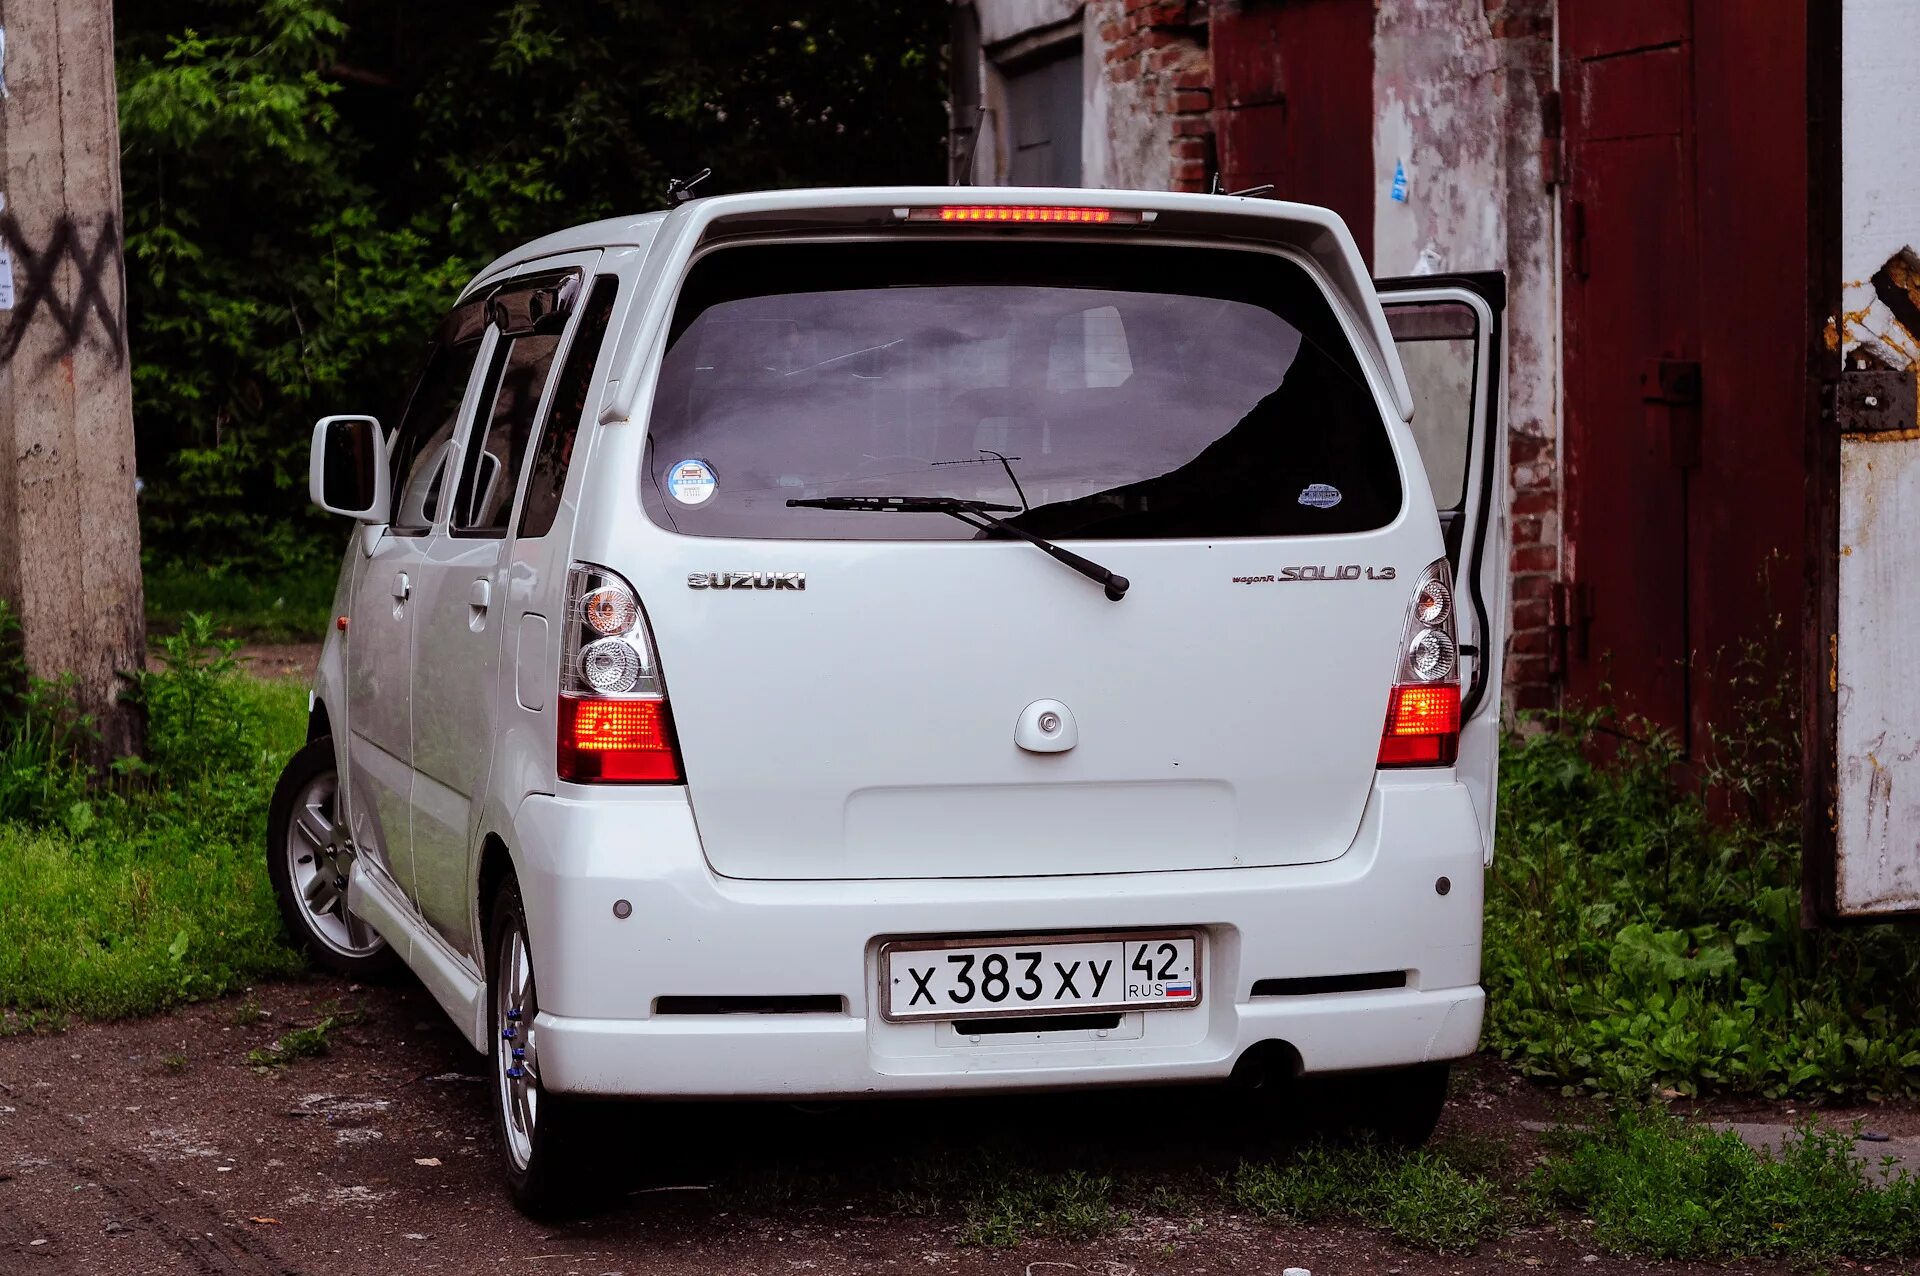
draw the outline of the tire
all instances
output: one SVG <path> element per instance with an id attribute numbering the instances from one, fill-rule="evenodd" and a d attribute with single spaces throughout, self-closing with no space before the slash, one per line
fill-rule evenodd
<path id="1" fill-rule="evenodd" d="M 510 875 L 497 888 L 489 913 L 487 953 L 492 1108 L 509 1190 L 516 1207 L 533 1219 L 554 1218 L 578 1212 L 596 1199 L 585 1187 L 592 1167 L 584 1102 L 570 1096 L 547 1093 L 540 1079 L 534 1021 L 538 1012 L 537 990 L 521 895 L 515 878 Z"/>
<path id="2" fill-rule="evenodd" d="M 266 843 L 268 872 L 286 931 L 318 966 L 356 980 L 376 980 L 391 974 L 398 964 L 394 952 L 373 927 L 347 911 L 345 885 L 355 852 L 338 810 L 339 787 L 332 738 L 324 736 L 309 742 L 290 760 L 277 783 L 270 807 Z"/>

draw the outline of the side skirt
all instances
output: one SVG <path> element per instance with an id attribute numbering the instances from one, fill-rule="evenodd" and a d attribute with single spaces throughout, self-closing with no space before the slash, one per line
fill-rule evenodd
<path id="1" fill-rule="evenodd" d="M 374 927 L 413 971 L 476 1049 L 483 1052 L 488 1048 L 486 982 L 466 958 L 456 953 L 409 905 L 396 883 L 362 856 L 355 861 L 349 886 L 348 908 Z"/>

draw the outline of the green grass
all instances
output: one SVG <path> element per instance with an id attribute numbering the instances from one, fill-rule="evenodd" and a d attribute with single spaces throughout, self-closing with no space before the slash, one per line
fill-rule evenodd
<path id="1" fill-rule="evenodd" d="M 1240 1209 L 1278 1223 L 1306 1224 L 1332 1220 L 1352 1221 L 1381 1230 L 1409 1246 L 1442 1252 L 1467 1252 L 1509 1227 L 1512 1212 L 1494 1178 L 1457 1167 L 1443 1151 L 1400 1152 L 1369 1146 L 1348 1147 L 1317 1145 L 1282 1163 L 1244 1162 L 1223 1183 L 1226 1197 Z"/>
<path id="2" fill-rule="evenodd" d="M 1775 1156 L 1753 1151 L 1733 1133 L 1687 1124 L 1659 1109 L 1627 1110 L 1608 1126 L 1558 1133 L 1556 1154 L 1538 1174 L 1535 1185 L 1551 1203 L 1580 1211 L 1593 1220 L 1592 1240 L 1612 1251 L 1656 1258 L 1780 1257 L 1808 1263 L 1836 1258 L 1909 1257 L 1920 1253 L 1920 1182 L 1904 1175 L 1886 1179 L 1853 1155 L 1850 1135 L 1803 1124 Z"/>
<path id="3" fill-rule="evenodd" d="M 179 564 L 151 567 L 144 577 L 147 621 L 154 634 L 178 633 L 191 613 L 211 616 L 219 632 L 254 641 L 320 641 L 332 619 L 332 603 L 338 572 L 337 563 L 324 562 L 310 571 L 254 575 L 240 569 L 223 567 L 201 568 Z"/>
<path id="4" fill-rule="evenodd" d="M 305 736 L 305 692 L 296 682 L 253 680 L 237 673 L 218 651 L 191 664 L 187 645 L 175 670 L 140 681 L 150 714 L 151 759 L 93 788 L 56 782 L 46 790 L 54 795 L 30 814 L 0 822 L 0 1008 L 15 1027 L 67 1016 L 108 1017 L 147 1013 L 302 969 L 302 959 L 285 943 L 263 864 L 266 807 L 280 767 Z"/>

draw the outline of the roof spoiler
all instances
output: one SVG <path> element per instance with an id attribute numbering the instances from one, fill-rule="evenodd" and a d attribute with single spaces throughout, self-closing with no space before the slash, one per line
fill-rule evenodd
<path id="1" fill-rule="evenodd" d="M 1383 377 L 1401 419 L 1412 417 L 1412 396 L 1383 313 L 1353 238 L 1337 214 L 1320 207 L 1265 199 L 1163 192 L 930 186 L 801 190 L 722 196 L 690 201 L 669 212 L 642 265 L 639 292 L 645 309 L 624 330 L 599 419 L 606 424 L 633 418 L 648 356 L 669 320 L 678 289 L 661 285 L 681 277 L 699 246 L 733 236 L 901 225 L 907 209 L 959 204 L 1011 207 L 1090 206 L 1145 215 L 1154 234 L 1196 235 L 1289 245 L 1314 261 L 1361 324 L 1361 353 Z M 1114 234 L 1134 233 L 1134 226 L 1114 226 Z"/>

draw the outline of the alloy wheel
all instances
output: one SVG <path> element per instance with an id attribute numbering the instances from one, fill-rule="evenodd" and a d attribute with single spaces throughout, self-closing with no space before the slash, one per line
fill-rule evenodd
<path id="1" fill-rule="evenodd" d="M 335 773 L 325 772 L 311 778 L 294 800 L 285 839 L 289 883 L 304 906 L 306 924 L 317 939 L 328 948 L 348 958 L 366 957 L 379 950 L 386 942 L 372 927 L 351 913 L 347 906 L 347 893 L 355 852 L 350 836 L 338 816 L 338 785 Z"/>
<path id="2" fill-rule="evenodd" d="M 517 923 L 503 928 L 494 983 L 495 1025 L 500 1037 L 499 1049 L 495 1051 L 495 1069 L 508 1154 L 515 1168 L 524 1170 L 530 1163 L 538 1113 L 539 1093 L 534 1025 L 537 1009 L 534 979 L 523 927 Z"/>

